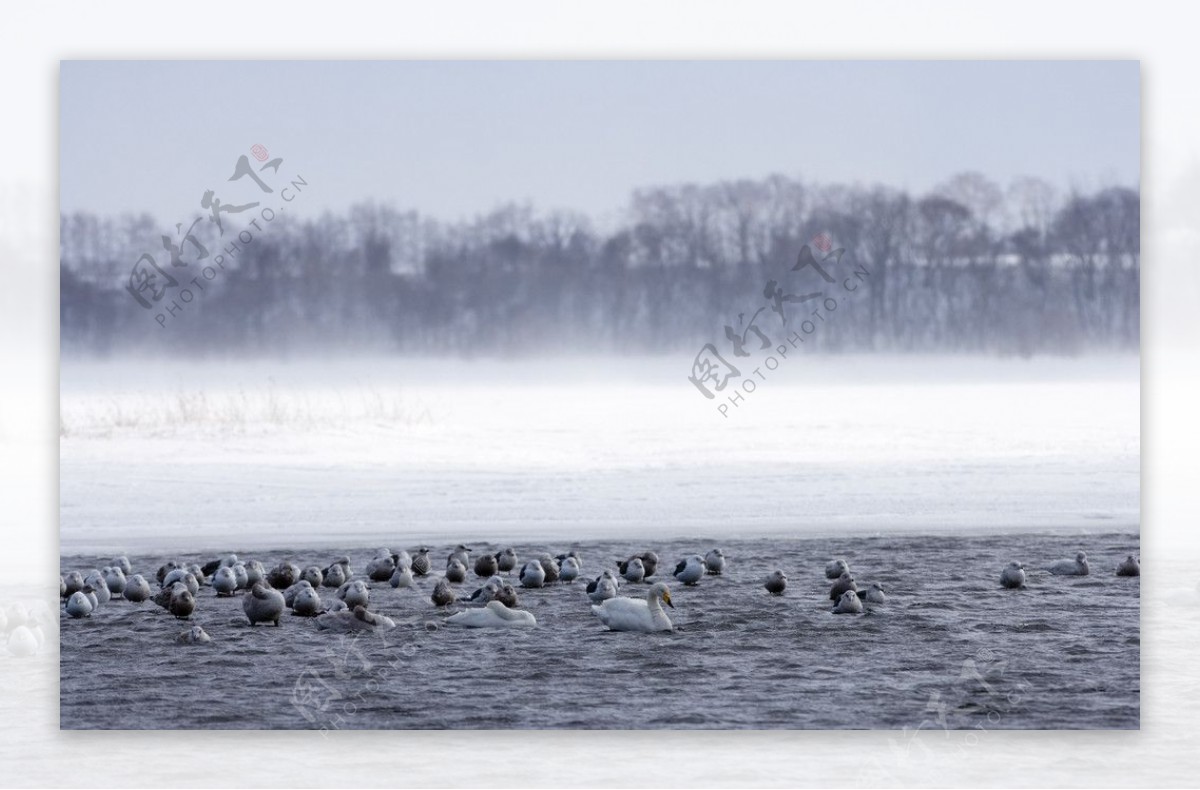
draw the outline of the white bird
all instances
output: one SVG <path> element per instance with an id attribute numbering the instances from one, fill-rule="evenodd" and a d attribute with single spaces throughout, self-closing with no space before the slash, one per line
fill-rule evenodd
<path id="1" fill-rule="evenodd" d="M 68 597 L 80 590 L 85 586 L 85 582 L 83 574 L 78 571 L 70 571 L 62 578 L 65 585 L 64 595 Z"/>
<path id="2" fill-rule="evenodd" d="M 1017 589 L 1024 588 L 1026 583 L 1026 575 L 1021 563 L 1013 561 L 1007 567 L 1003 569 L 1000 579 L 1001 584 L 1004 588 L 1013 589 Z"/>
<path id="3" fill-rule="evenodd" d="M 199 587 L 199 583 L 194 575 L 189 571 L 183 568 L 178 568 L 173 570 L 165 576 L 162 585 L 163 589 L 172 587 L 177 582 L 182 583 L 193 595 L 197 594 Z"/>
<path id="4" fill-rule="evenodd" d="M 127 582 L 124 572 L 118 567 L 113 566 L 105 569 L 104 573 L 105 583 L 109 590 L 114 595 L 122 595 Z"/>
<path id="5" fill-rule="evenodd" d="M 462 544 L 458 544 L 448 557 L 448 561 L 456 558 L 463 565 L 464 569 L 470 566 L 470 549 Z"/>
<path id="6" fill-rule="evenodd" d="M 320 568 L 316 566 L 309 566 L 302 571 L 299 579 L 307 581 L 315 588 L 322 586 L 324 578 L 324 574 Z"/>
<path id="7" fill-rule="evenodd" d="M 777 595 L 782 595 L 786 588 L 787 582 L 787 578 L 783 571 L 779 569 L 775 569 L 769 574 L 764 583 L 764 587 L 772 594 Z"/>
<path id="8" fill-rule="evenodd" d="M 19 625 L 12 629 L 8 636 L 6 647 L 9 653 L 16 657 L 26 657 L 35 654 L 40 648 L 40 641 L 37 633 L 41 630 L 34 626 Z"/>
<path id="9" fill-rule="evenodd" d="M 335 559 L 328 567 L 323 570 L 324 580 L 324 586 L 333 587 L 339 587 L 349 581 L 354 576 L 350 566 L 350 561 L 348 556 L 343 555 Z M 331 583 L 331 576 L 335 582 L 337 583 Z"/>
<path id="10" fill-rule="evenodd" d="M 627 581 L 634 583 L 641 582 L 645 576 L 645 570 L 643 562 L 640 558 L 636 557 L 629 559 L 621 571 L 622 577 Z"/>
<path id="11" fill-rule="evenodd" d="M 67 614 L 74 618 L 82 618 L 91 614 L 95 608 L 86 593 L 82 590 L 72 593 L 66 603 L 65 608 Z"/>
<path id="12" fill-rule="evenodd" d="M 563 582 L 570 583 L 574 581 L 578 576 L 580 572 L 580 567 L 578 559 L 572 556 L 567 556 L 562 562 L 560 568 L 560 577 Z"/>
<path id="13" fill-rule="evenodd" d="M 662 606 L 663 602 L 674 609 L 667 584 L 658 581 L 650 587 L 645 600 L 626 597 L 611 598 L 591 607 L 593 612 L 611 631 L 653 632 L 674 630 L 672 624 Z"/>
<path id="14" fill-rule="evenodd" d="M 91 590 L 88 595 L 94 598 L 97 606 L 107 603 L 111 599 L 111 594 L 102 576 L 97 573 L 97 575 L 89 577 L 85 589 Z"/>
<path id="15" fill-rule="evenodd" d="M 235 576 L 237 589 L 248 589 L 252 586 L 249 582 L 249 574 L 246 567 L 243 563 L 239 562 L 230 566 Z"/>
<path id="16" fill-rule="evenodd" d="M 310 585 L 304 585 L 294 596 L 291 606 L 293 614 L 298 616 L 311 617 L 319 615 L 323 608 L 319 593 Z"/>
<path id="17" fill-rule="evenodd" d="M 232 568 L 227 566 L 223 566 L 218 568 L 213 577 L 212 586 L 218 596 L 232 596 L 238 587 L 236 574 Z"/>
<path id="18" fill-rule="evenodd" d="M 866 591 L 858 592 L 860 599 L 868 603 L 878 604 L 882 604 L 886 602 L 886 597 L 884 589 L 880 583 L 872 583 Z"/>
<path id="19" fill-rule="evenodd" d="M 117 567 L 125 576 L 129 576 L 132 572 L 131 564 L 127 557 L 123 555 L 114 558 L 112 562 L 113 566 Z"/>
<path id="20" fill-rule="evenodd" d="M 522 586 L 528 588 L 540 588 L 545 584 L 546 578 L 546 574 L 543 565 L 537 560 L 533 560 L 526 563 L 523 567 L 519 575 L 519 580 Z"/>
<path id="21" fill-rule="evenodd" d="M 127 583 L 122 595 L 131 602 L 138 603 L 143 602 L 149 598 L 151 594 L 149 584 L 141 574 L 135 574 L 127 579 Z"/>
<path id="22" fill-rule="evenodd" d="M 1055 575 L 1062 575 L 1085 576 L 1089 574 L 1089 568 L 1086 553 L 1081 551 L 1077 553 L 1074 560 L 1061 560 L 1048 567 L 1046 570 Z"/>
<path id="23" fill-rule="evenodd" d="M 706 569 L 704 559 L 698 555 L 694 555 L 678 562 L 673 574 L 676 579 L 686 585 L 694 585 L 704 576 Z"/>
<path id="24" fill-rule="evenodd" d="M 411 566 L 407 564 L 402 564 L 397 566 L 389 581 L 390 585 L 394 588 L 407 588 L 413 585 L 414 581 Z"/>
<path id="25" fill-rule="evenodd" d="M 849 567 L 845 560 L 840 559 L 836 559 L 829 562 L 825 568 L 825 574 L 827 579 L 837 579 L 844 573 L 849 571 Z"/>
<path id="26" fill-rule="evenodd" d="M 349 609 L 354 609 L 357 605 L 368 609 L 369 603 L 369 591 L 365 582 L 361 580 L 355 580 L 346 583 L 337 590 L 337 597 L 345 603 Z"/>
<path id="27" fill-rule="evenodd" d="M 723 552 L 720 548 L 714 548 L 705 555 L 704 562 L 706 569 L 709 574 L 716 575 L 722 574 L 725 566 L 725 556 Z"/>
<path id="28" fill-rule="evenodd" d="M 202 627 L 198 625 L 194 625 L 187 631 L 182 632 L 178 637 L 176 641 L 182 644 L 203 644 L 211 642 L 211 637 L 206 633 Z"/>
<path id="29" fill-rule="evenodd" d="M 247 588 L 252 587 L 255 583 L 260 582 L 266 583 L 267 572 L 261 562 L 257 560 L 250 560 L 243 564 L 247 575 L 246 583 L 243 586 Z"/>
<path id="30" fill-rule="evenodd" d="M 863 611 L 863 605 L 856 591 L 852 590 L 846 590 L 842 595 L 833 609 L 833 614 L 861 614 Z"/>
<path id="31" fill-rule="evenodd" d="M 605 570 L 594 580 L 588 584 L 586 590 L 590 600 L 597 604 L 617 596 L 619 585 L 618 577 L 611 570 Z"/>
<path id="32" fill-rule="evenodd" d="M 454 625 L 472 628 L 519 628 L 536 626 L 536 619 L 533 614 L 528 612 L 509 608 L 499 601 L 494 600 L 488 602 L 484 608 L 470 609 L 451 615 L 446 621 L 448 625 Z"/>

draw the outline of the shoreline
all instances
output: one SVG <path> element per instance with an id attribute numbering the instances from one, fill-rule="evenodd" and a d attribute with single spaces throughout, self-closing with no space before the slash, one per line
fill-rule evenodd
<path id="1" fill-rule="evenodd" d="M 579 544 L 627 542 L 632 546 L 722 541 L 750 544 L 772 541 L 818 542 L 842 539 L 848 541 L 935 538 L 950 538 L 967 541 L 1000 539 L 1006 537 L 1061 539 L 1075 534 L 1084 539 L 1111 536 L 1135 537 L 1140 544 L 1141 532 L 1139 524 L 1106 524 L 1090 530 L 1070 525 L 1051 529 L 1043 525 L 1016 526 L 983 532 L 953 532 L 952 528 L 938 529 L 927 526 L 884 531 L 868 527 L 801 533 L 779 531 L 731 535 L 727 533 L 722 537 L 707 533 L 647 537 L 644 532 L 586 537 L 544 534 L 500 538 L 480 534 L 430 539 L 430 534 L 401 531 L 357 533 L 340 544 L 326 537 L 294 541 L 285 547 L 272 539 L 256 542 L 241 537 L 223 546 L 217 546 L 214 541 L 173 546 L 105 543 L 82 544 L 66 548 L 60 544 L 59 559 L 126 553 L 137 555 L 251 553 L 276 555 L 303 551 L 322 552 L 369 552 L 381 545 L 407 547 L 424 545 L 439 548 L 460 543 L 494 546 L 555 546 L 566 548 Z"/>

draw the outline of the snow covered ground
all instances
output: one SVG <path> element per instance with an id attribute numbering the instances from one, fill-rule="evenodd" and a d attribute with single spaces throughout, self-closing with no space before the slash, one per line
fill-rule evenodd
<path id="1" fill-rule="evenodd" d="M 1137 356 L 1015 359 L 935 356 L 808 356 L 793 356 L 725 417 L 687 381 L 691 360 L 678 357 L 464 361 L 381 358 L 304 361 L 63 360 L 61 372 L 61 552 L 179 551 L 469 540 L 577 540 L 634 537 L 820 535 L 840 532 L 1111 531 L 1139 525 L 1139 368 Z"/>

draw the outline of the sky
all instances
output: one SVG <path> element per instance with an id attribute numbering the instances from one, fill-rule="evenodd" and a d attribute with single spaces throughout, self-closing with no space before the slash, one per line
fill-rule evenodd
<path id="1" fill-rule="evenodd" d="M 282 160 L 280 181 L 298 176 L 310 184 L 291 209 L 307 216 L 372 199 L 448 220 L 473 217 L 507 201 L 529 202 L 538 210 L 569 209 L 585 212 L 601 223 L 618 219 L 634 188 L 783 174 L 818 182 L 881 183 L 922 193 L 958 172 L 974 169 L 1003 184 L 1018 176 L 1036 175 L 1062 188 L 1140 183 L 1140 75 L 1137 61 L 564 61 L 357 61 L 63 61 L 60 74 L 60 209 L 106 214 L 147 212 L 170 224 L 199 214 L 205 190 L 234 203 L 250 197 L 241 184 L 227 185 L 236 161 L 256 144 Z"/>

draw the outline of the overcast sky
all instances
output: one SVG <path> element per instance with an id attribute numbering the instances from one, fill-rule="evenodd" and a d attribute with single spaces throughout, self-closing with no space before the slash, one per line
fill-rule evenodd
<path id="1" fill-rule="evenodd" d="M 301 175 L 311 185 L 295 208 L 309 214 L 372 198 L 448 219 L 470 216 L 506 200 L 530 201 L 539 209 L 571 207 L 611 221 L 636 187 L 784 173 L 818 181 L 877 182 L 922 191 L 962 170 L 978 170 L 1003 183 L 1018 175 L 1038 175 L 1060 186 L 1136 185 L 1139 179 L 1139 66 L 1134 62 L 94 62 L 69 61 L 61 67 L 61 209 L 110 213 L 144 210 L 171 224 L 199 213 L 204 190 L 221 190 L 237 159 L 258 142 L 285 161 L 280 173 Z"/>

